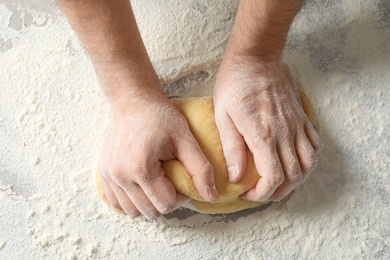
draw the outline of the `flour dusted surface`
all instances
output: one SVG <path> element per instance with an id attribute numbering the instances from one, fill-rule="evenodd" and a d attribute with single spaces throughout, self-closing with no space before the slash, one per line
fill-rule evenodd
<path id="1" fill-rule="evenodd" d="M 286 203 L 230 215 L 208 216 L 181 210 L 153 222 L 115 214 L 102 204 L 95 190 L 93 173 L 108 112 L 108 107 L 88 58 L 76 37 L 51 0 L 27 1 L 0 1 L 0 144 L 0 259 L 97 259 L 101 258 L 124 259 L 208 259 L 217 257 L 224 259 L 289 259 L 300 258 L 323 259 L 346 258 L 389 259 L 390 227 L 388 217 L 390 213 L 389 153 L 390 101 L 390 6 L 387 1 L 308 1 L 296 20 L 291 31 L 285 55 L 286 62 L 292 66 L 312 100 L 321 129 L 324 147 L 321 153 L 319 166 L 306 183 Z M 160 1 L 132 1 L 137 18 L 143 16 L 140 26 L 153 62 L 170 96 L 189 96 L 210 94 L 213 81 L 234 16 L 236 1 Z"/>

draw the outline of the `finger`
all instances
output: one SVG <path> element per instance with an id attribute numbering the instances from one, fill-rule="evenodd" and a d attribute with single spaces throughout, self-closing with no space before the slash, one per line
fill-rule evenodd
<path id="1" fill-rule="evenodd" d="M 314 127 L 310 122 L 307 122 L 305 125 L 305 133 L 311 145 L 316 153 L 317 153 L 321 150 L 322 146 L 321 139 Z"/>
<path id="2" fill-rule="evenodd" d="M 140 212 L 135 206 L 129 198 L 125 191 L 120 187 L 116 185 L 114 185 L 113 184 L 112 189 L 116 196 L 121 207 L 126 213 L 129 216 L 134 218 L 140 216 L 141 213 Z"/>
<path id="3" fill-rule="evenodd" d="M 230 117 L 226 114 L 221 120 L 216 120 L 217 127 L 219 131 L 221 139 L 224 154 L 226 161 L 228 171 L 229 181 L 232 182 L 237 182 L 241 180 L 244 175 L 246 168 L 246 146 L 244 140 L 242 136 L 237 129 Z"/>
<path id="4" fill-rule="evenodd" d="M 268 200 L 278 187 L 282 184 L 284 180 L 284 176 L 283 169 L 280 162 L 277 151 L 275 143 L 263 143 L 260 147 L 258 146 L 254 148 L 250 146 L 250 148 L 254 156 L 255 166 L 261 177 L 254 188 L 243 194 L 241 198 L 253 201 L 264 202 Z M 255 142 L 248 142 L 247 141 L 248 145 Z"/>
<path id="5" fill-rule="evenodd" d="M 138 181 L 139 186 L 144 192 L 154 206 L 160 213 L 165 214 L 169 213 L 174 210 L 176 202 L 176 191 L 174 187 L 170 181 L 165 177 L 163 169 L 159 167 L 156 174 L 152 175 L 155 177 L 152 177 Z"/>
<path id="6" fill-rule="evenodd" d="M 312 145 L 312 143 L 308 138 L 305 133 L 305 132 L 302 131 L 297 135 L 295 143 L 297 156 L 299 160 L 301 169 L 303 174 L 303 180 L 302 182 L 306 181 L 306 180 L 310 174 L 315 168 L 317 165 L 317 159 L 316 152 Z"/>
<path id="7" fill-rule="evenodd" d="M 177 142 L 177 158 L 182 162 L 184 166 L 192 177 L 195 186 L 199 193 L 206 201 L 210 202 L 214 202 L 218 200 L 219 196 L 215 185 L 214 176 L 214 171 L 212 166 L 203 153 L 196 141 L 193 137 L 184 137 L 181 142 Z"/>
<path id="8" fill-rule="evenodd" d="M 176 193 L 176 202 L 174 207 L 172 211 L 177 209 L 187 204 L 191 201 L 191 198 L 188 197 L 180 193 Z"/>
<path id="9" fill-rule="evenodd" d="M 131 183 L 127 183 L 126 187 L 122 187 L 122 188 L 125 192 L 134 205 L 142 215 L 146 217 L 147 219 L 152 220 L 156 219 L 160 216 L 160 212 L 158 211 L 150 200 L 139 185 L 133 182 Z"/>
<path id="10" fill-rule="evenodd" d="M 281 164 L 283 169 L 284 175 L 284 182 L 276 189 L 274 193 L 270 198 L 271 201 L 279 201 L 286 197 L 288 194 L 302 182 L 303 177 L 300 165 L 300 162 L 295 151 L 295 147 L 294 142 L 287 141 L 278 145 L 277 148 Z"/>
<path id="11" fill-rule="evenodd" d="M 112 208 L 119 210 L 121 209 L 121 206 L 116 196 L 107 180 L 99 173 L 99 174 L 101 178 L 103 189 L 106 196 Z"/>

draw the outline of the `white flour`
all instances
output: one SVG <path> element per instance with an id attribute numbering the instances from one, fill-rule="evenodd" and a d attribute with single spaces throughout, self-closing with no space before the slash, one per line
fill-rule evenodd
<path id="1" fill-rule="evenodd" d="M 98 86 L 97 79 L 88 57 L 64 18 L 51 1 L 0 1 L 0 80 L 1 84 L 0 121 L 0 259 L 85 259 L 89 258 L 132 259 L 289 259 L 301 258 L 322 259 L 349 259 L 354 258 L 385 259 L 390 257 L 390 186 L 389 182 L 390 96 L 390 6 L 387 0 L 365 1 L 309 1 L 297 18 L 291 31 L 285 55 L 286 62 L 295 67 L 308 94 L 312 97 L 324 144 L 317 170 L 288 202 L 273 205 L 265 210 L 254 210 L 228 215 L 207 216 L 182 210 L 152 222 L 139 218 L 134 220 L 111 212 L 100 200 L 95 190 L 93 172 L 98 156 L 107 115 L 107 103 Z M 169 96 L 210 94 L 213 81 L 234 16 L 236 1 L 209 1 L 140 0 L 132 1 L 146 45 Z"/>

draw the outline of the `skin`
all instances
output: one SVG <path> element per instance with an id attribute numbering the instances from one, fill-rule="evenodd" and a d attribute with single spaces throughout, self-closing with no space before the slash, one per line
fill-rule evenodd
<path id="1" fill-rule="evenodd" d="M 173 186 L 165 176 L 160 162 L 178 158 L 189 172 L 200 195 L 208 202 L 218 201 L 218 193 L 215 187 L 213 169 L 191 133 L 185 119 L 166 97 L 142 41 L 129 0 L 56 0 L 89 54 L 99 77 L 101 86 L 108 98 L 111 108 L 111 117 L 106 133 L 99 168 L 104 190 L 113 208 L 122 208 L 129 215 L 134 217 L 142 215 L 151 220 L 170 212 L 188 201 L 187 197 L 176 192 Z M 216 123 L 220 133 L 231 182 L 240 181 L 245 171 L 245 143 L 254 154 L 256 166 L 262 177 L 254 188 L 243 195 L 244 199 L 259 201 L 279 201 L 305 180 L 316 164 L 316 154 L 320 147 L 320 140 L 303 111 L 298 92 L 285 65 L 280 61 L 290 24 L 302 4 L 300 0 L 285 1 L 279 0 L 241 0 L 235 23 L 217 78 L 214 93 Z"/>
<path id="2" fill-rule="evenodd" d="M 178 158 L 183 164 L 192 176 L 195 185 L 202 197 L 207 201 L 212 202 L 218 199 L 218 194 L 215 187 L 213 169 L 194 138 L 183 115 L 172 105 L 164 94 L 163 90 L 148 56 L 140 35 L 129 1 L 125 0 L 60 0 L 58 4 L 70 22 L 89 54 L 99 77 L 101 86 L 108 98 L 111 106 L 111 117 L 106 133 L 99 168 L 104 190 L 109 201 L 114 208 L 121 208 L 129 215 L 135 217 L 141 214 L 150 219 L 155 219 L 161 214 L 167 214 L 184 203 L 188 202 L 188 198 L 176 192 L 173 186 L 165 176 L 161 166 L 162 161 Z"/>
<path id="3" fill-rule="evenodd" d="M 254 155 L 256 168 L 262 177 L 254 188 L 243 195 L 244 199 L 263 202 L 268 201 L 279 201 L 304 182 L 317 164 L 316 154 L 321 148 L 320 138 L 309 121 L 303 110 L 298 90 L 293 81 L 287 66 L 282 62 L 281 57 L 286 41 L 288 30 L 303 1 L 299 0 L 290 1 L 274 0 L 263 1 L 241 0 L 235 22 L 222 63 L 219 70 L 214 90 L 214 100 L 216 123 L 220 133 L 231 182 L 238 182 L 245 174 L 246 162 L 245 143 Z"/>

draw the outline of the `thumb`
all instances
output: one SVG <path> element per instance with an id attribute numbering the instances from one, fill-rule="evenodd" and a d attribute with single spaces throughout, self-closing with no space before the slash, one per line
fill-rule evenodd
<path id="1" fill-rule="evenodd" d="M 224 154 L 226 161 L 228 171 L 229 181 L 234 183 L 240 181 L 244 175 L 246 168 L 246 145 L 242 136 L 237 129 L 230 117 L 226 113 L 221 119 L 216 121 L 217 127 L 219 131 L 221 139 Z"/>
<path id="2" fill-rule="evenodd" d="M 214 202 L 218 200 L 219 196 L 215 185 L 214 176 L 214 172 L 213 168 L 211 164 L 207 159 L 193 136 L 189 137 L 184 137 L 185 141 L 177 142 L 177 157 L 182 163 L 192 177 L 195 186 L 199 193 L 206 201 L 210 202 Z"/>

